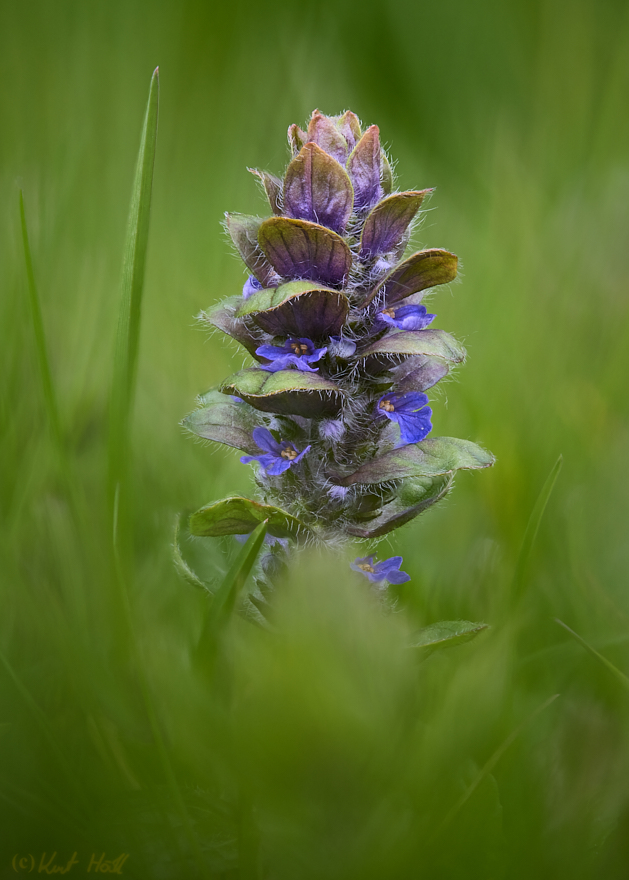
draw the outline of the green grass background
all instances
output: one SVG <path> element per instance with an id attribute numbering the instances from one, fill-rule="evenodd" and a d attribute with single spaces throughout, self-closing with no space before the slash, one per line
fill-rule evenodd
<path id="1" fill-rule="evenodd" d="M 0 445 L 1 552 L 0 877 L 14 876 L 13 856 L 56 852 L 59 865 L 78 852 L 74 873 L 86 873 L 90 855 L 130 853 L 122 874 L 135 878 L 528 878 L 625 878 L 629 869 L 629 691 L 552 620 L 559 616 L 621 670 L 629 671 L 628 525 L 629 211 L 629 6 L 615 0 L 412 0 L 294 3 L 1 0 L 0 11 Z M 177 427 L 197 396 L 243 364 L 243 354 L 194 326 L 197 312 L 240 289 L 245 276 L 220 227 L 224 210 L 259 213 L 263 204 L 247 165 L 281 173 L 287 158 L 285 131 L 290 122 L 304 122 L 315 107 L 332 114 L 351 107 L 367 124 L 378 123 L 404 188 L 437 187 L 415 244 L 453 249 L 462 260 L 461 282 L 433 294 L 438 324 L 466 342 L 470 360 L 434 400 L 436 433 L 479 441 L 498 456 L 492 471 L 461 475 L 449 499 L 390 538 L 413 580 L 400 589 L 397 613 L 384 615 L 344 566 L 328 559 L 303 561 L 277 598 L 278 639 L 236 619 L 230 627 L 217 677 L 208 683 L 192 661 L 206 599 L 178 577 L 171 560 L 174 515 L 250 486 L 237 454 L 196 444 Z M 116 581 L 107 493 L 107 421 L 125 225 L 150 75 L 160 65 L 160 115 L 132 444 L 133 557 L 128 574 L 128 616 Z M 17 211 L 22 187 L 71 487 L 64 478 L 44 406 Z M 439 619 L 485 620 L 492 628 L 476 641 L 419 662 L 404 646 L 413 630 Z M 529 515 L 559 454 L 564 462 L 523 577 L 514 589 L 514 572 Z M 529 722 L 449 824 L 439 825 L 509 734 L 554 693 L 561 696 Z M 225 547 L 188 547 L 216 577 L 227 568 Z"/>

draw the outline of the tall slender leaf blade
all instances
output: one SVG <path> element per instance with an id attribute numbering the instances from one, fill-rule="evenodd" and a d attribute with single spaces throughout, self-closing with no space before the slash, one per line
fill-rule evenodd
<path id="1" fill-rule="evenodd" d="M 124 480 L 129 442 L 129 426 L 136 379 L 142 297 L 149 227 L 154 161 L 157 132 L 159 86 L 158 67 L 152 76 L 134 181 L 123 260 L 122 285 L 118 324 L 110 414 L 109 475 L 110 498 L 114 495 L 116 486 Z"/>
<path id="2" fill-rule="evenodd" d="M 560 455 L 544 484 L 535 504 L 529 519 L 518 558 L 514 578 L 514 591 L 516 598 L 521 594 L 525 576 L 534 543 L 536 539 L 544 513 L 563 464 L 563 456 Z"/>
<path id="3" fill-rule="evenodd" d="M 268 529 L 268 521 L 264 520 L 254 529 L 213 597 L 201 635 L 197 651 L 197 659 L 206 671 L 212 671 L 218 650 L 221 634 L 234 609 L 238 598 L 256 561 Z"/>
<path id="4" fill-rule="evenodd" d="M 36 284 L 26 221 L 24 202 L 22 190 L 19 190 L 19 203 L 22 238 L 23 243 L 29 300 L 32 322 L 35 338 L 39 369 L 46 409 L 53 436 L 60 452 L 63 456 L 63 449 L 61 429 L 56 395 L 53 383 L 44 328 L 40 301 Z"/>

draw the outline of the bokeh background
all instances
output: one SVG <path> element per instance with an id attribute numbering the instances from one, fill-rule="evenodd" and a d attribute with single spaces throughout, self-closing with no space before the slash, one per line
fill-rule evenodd
<path id="1" fill-rule="evenodd" d="M 14 876 L 14 855 L 65 865 L 76 850 L 75 874 L 86 872 L 91 856 L 129 854 L 121 872 L 132 878 L 548 878 L 625 878 L 629 869 L 629 691 L 553 619 L 561 618 L 620 670 L 629 671 L 629 439 L 627 377 L 629 366 L 629 7 L 621 0 L 377 0 L 299 3 L 112 0 L 1 0 L 0 5 L 0 445 L 1 550 L 0 877 Z M 366 588 L 331 559 L 304 560 L 277 599 L 277 640 L 236 619 L 226 642 L 220 679 L 208 682 L 191 661 L 207 599 L 178 576 L 171 559 L 176 514 L 251 486 L 236 453 L 198 445 L 177 426 L 198 395 L 243 365 L 243 354 L 196 326 L 198 311 L 239 290 L 245 277 L 220 225 L 225 210 L 258 214 L 264 205 L 247 165 L 281 173 L 287 160 L 285 129 L 317 108 L 329 114 L 352 108 L 367 124 L 377 123 L 396 164 L 400 188 L 437 187 L 414 245 L 450 248 L 462 259 L 461 281 L 433 294 L 438 324 L 466 342 L 469 362 L 434 400 L 436 433 L 479 441 L 498 456 L 492 471 L 461 475 L 449 499 L 393 536 L 381 553 L 400 552 L 413 581 L 400 588 L 395 613 L 383 613 Z M 160 66 L 160 115 L 133 436 L 133 558 L 124 615 L 115 575 L 106 489 L 107 421 L 125 225 L 150 75 Z M 63 477 L 43 402 L 17 211 L 22 187 L 72 489 Z M 461 618 L 491 624 L 476 642 L 419 660 L 406 646 L 413 631 L 438 620 Z M 513 578 L 530 513 L 559 454 L 564 461 L 523 577 Z M 229 548 L 210 541 L 187 547 L 211 578 L 229 565 Z M 516 730 L 518 734 L 450 822 L 451 810 L 495 752 Z M 519 728 L 554 693 L 553 704 Z"/>

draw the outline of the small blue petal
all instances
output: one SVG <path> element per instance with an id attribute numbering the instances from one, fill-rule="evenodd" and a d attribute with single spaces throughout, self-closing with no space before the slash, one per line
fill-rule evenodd
<path id="1" fill-rule="evenodd" d="M 255 293 L 263 289 L 263 285 L 252 275 L 250 275 L 244 284 L 242 294 L 244 299 L 247 299 Z"/>
<path id="2" fill-rule="evenodd" d="M 262 427 L 256 427 L 252 433 L 253 439 L 263 452 L 259 455 L 247 455 L 240 458 L 241 462 L 247 464 L 255 461 L 260 464 L 268 476 L 277 476 L 286 471 L 293 465 L 299 462 L 310 449 L 310 445 L 300 452 L 288 441 L 277 442 L 269 430 Z"/>
<path id="3" fill-rule="evenodd" d="M 376 316 L 376 320 L 402 330 L 409 331 L 421 330 L 426 328 L 434 319 L 437 315 L 427 313 L 426 307 L 422 305 L 407 304 L 396 308 L 388 308 L 380 312 Z"/>
<path id="4" fill-rule="evenodd" d="M 410 576 L 405 572 L 399 570 L 402 563 L 402 556 L 393 557 L 374 564 L 372 555 L 368 557 L 358 558 L 349 566 L 354 570 L 358 571 L 366 577 L 373 583 L 381 583 L 384 581 L 391 583 L 399 584 L 410 580 Z"/>
<path id="5" fill-rule="evenodd" d="M 289 338 L 283 346 L 261 345 L 256 350 L 257 355 L 269 361 L 269 363 L 261 365 L 261 369 L 272 372 L 288 369 L 293 367 L 301 371 L 312 372 L 318 371 L 318 368 L 314 368 L 309 365 L 319 360 L 327 353 L 327 347 L 316 349 L 311 340 L 306 338 Z"/>

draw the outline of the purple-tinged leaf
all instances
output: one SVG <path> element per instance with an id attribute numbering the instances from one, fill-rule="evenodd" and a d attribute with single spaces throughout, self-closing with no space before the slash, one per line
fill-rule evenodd
<path id="1" fill-rule="evenodd" d="M 233 242 L 246 266 L 264 287 L 270 287 L 277 283 L 277 279 L 271 266 L 260 249 L 258 241 L 258 233 L 263 220 L 258 217 L 233 213 L 226 213 L 226 225 Z"/>
<path id="2" fill-rule="evenodd" d="M 414 391 L 423 392 L 432 387 L 449 373 L 449 365 L 444 359 L 426 356 L 412 356 L 390 371 L 393 388 L 399 392 L 410 392 Z"/>
<path id="3" fill-rule="evenodd" d="M 285 370 L 272 373 L 255 368 L 249 368 L 241 371 L 228 378 L 219 389 L 223 394 L 236 395 L 259 411 L 313 418 L 336 415 L 341 408 L 344 393 L 331 381 L 315 373 L 309 373 L 296 370 Z"/>
<path id="4" fill-rule="evenodd" d="M 362 304 L 363 308 L 367 305 L 384 289 L 386 306 L 390 306 L 412 295 L 433 287 L 453 281 L 457 273 L 458 258 L 454 254 L 442 249 L 427 249 L 414 254 L 393 269 L 371 292 L 367 298 Z"/>
<path id="5" fill-rule="evenodd" d="M 469 441 L 453 438 L 442 437 L 429 439 L 393 450 L 364 464 L 354 473 L 338 481 L 342 486 L 349 486 L 356 483 L 365 484 L 374 484 L 412 477 L 434 477 L 447 474 L 460 469 L 477 469 L 491 466 L 494 462 L 494 457 L 476 444 Z"/>
<path id="6" fill-rule="evenodd" d="M 240 308 L 237 313 L 238 317 L 250 316 L 257 325 L 272 335 L 301 337 L 306 336 L 312 339 L 320 339 L 338 335 L 344 325 L 349 309 L 349 303 L 344 293 L 320 287 L 313 282 L 303 281 L 295 281 L 253 294 Z"/>
<path id="7" fill-rule="evenodd" d="M 417 213 L 426 195 L 433 191 L 428 189 L 421 191 L 412 191 L 393 194 L 380 201 L 367 216 L 361 238 L 361 256 L 367 258 L 390 252 L 399 244 Z"/>
<path id="8" fill-rule="evenodd" d="M 352 524 L 345 527 L 346 533 L 359 538 L 372 539 L 385 535 L 409 522 L 446 495 L 452 485 L 453 473 L 433 478 L 429 477 L 409 478 L 403 481 L 398 491 L 398 497 L 385 505 L 380 515 L 364 524 L 358 523 Z"/>
<path id="9" fill-rule="evenodd" d="M 440 358 L 450 362 L 458 363 L 464 361 L 466 351 L 447 331 L 427 329 L 419 331 L 403 331 L 387 334 L 356 355 L 356 359 L 364 360 L 376 356 L 390 357 L 395 356 L 406 357 L 414 355 L 422 355 Z"/>
<path id="10" fill-rule="evenodd" d="M 356 144 L 361 139 L 361 128 L 359 118 L 351 111 L 347 111 L 336 119 L 336 124 L 338 129 L 346 140 L 349 150 L 353 150 Z"/>
<path id="11" fill-rule="evenodd" d="M 255 357 L 255 352 L 261 343 L 261 338 L 250 331 L 243 320 L 236 317 L 234 309 L 224 305 L 221 305 L 207 312 L 201 312 L 199 319 L 220 330 L 234 339 L 242 345 Z"/>
<path id="12" fill-rule="evenodd" d="M 235 403 L 217 391 L 206 393 L 199 401 L 201 407 L 185 417 L 182 422 L 182 426 L 197 436 L 227 445 L 251 454 L 257 453 L 258 448 L 252 436 L 253 430 L 259 425 L 255 411 L 244 403 Z"/>
<path id="13" fill-rule="evenodd" d="M 281 538 L 305 538 L 310 531 L 305 524 L 287 512 L 274 506 L 260 503 L 243 497 L 236 496 L 227 498 L 201 508 L 190 516 L 189 527 L 191 534 L 201 537 L 221 537 L 231 535 L 248 534 L 261 523 L 268 521 L 268 534 Z"/>
<path id="14" fill-rule="evenodd" d="M 355 210 L 364 210 L 371 207 L 381 196 L 381 152 L 378 127 L 374 125 L 367 129 L 349 157 L 347 164 L 348 172 L 354 188 L 354 204 Z"/>
<path id="15" fill-rule="evenodd" d="M 296 156 L 308 140 L 307 134 L 296 124 L 291 124 L 288 129 L 288 141 L 293 156 Z"/>
<path id="16" fill-rule="evenodd" d="M 351 268 L 352 259 L 350 250 L 343 238 L 325 227 L 307 221 L 275 216 L 266 220 L 261 224 L 258 235 L 259 244 L 267 258 L 279 275 L 288 280 L 307 279 L 333 285 L 340 284 Z"/>
<path id="17" fill-rule="evenodd" d="M 347 141 L 337 125 L 335 118 L 326 116 L 316 109 L 312 115 L 308 126 L 307 141 L 315 144 L 344 166 L 346 161 L 349 150 Z"/>
<path id="18" fill-rule="evenodd" d="M 343 232 L 352 211 L 354 196 L 351 181 L 342 166 L 315 143 L 308 143 L 292 161 L 288 167 L 284 182 L 283 203 L 286 216 L 309 221 L 325 226 L 339 233 Z"/>
<path id="19" fill-rule="evenodd" d="M 248 167 L 248 171 L 258 177 L 263 187 L 272 210 L 275 215 L 282 215 L 282 180 L 271 173 Z"/>

